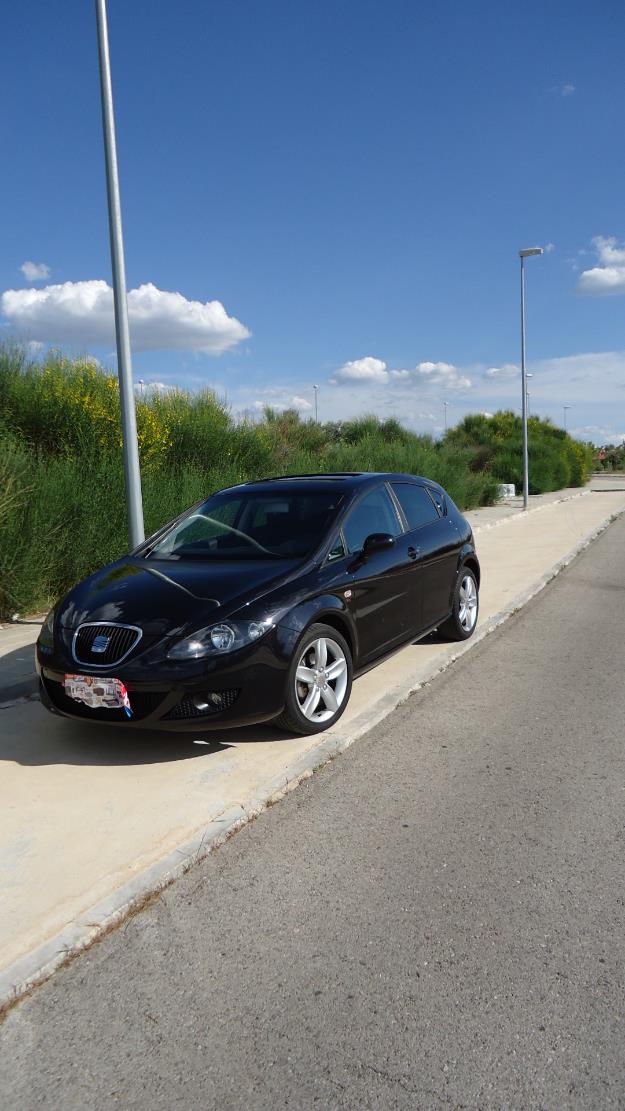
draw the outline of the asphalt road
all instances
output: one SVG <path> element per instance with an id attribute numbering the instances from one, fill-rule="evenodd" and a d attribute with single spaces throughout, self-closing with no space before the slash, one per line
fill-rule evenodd
<path id="1" fill-rule="evenodd" d="M 625 624 L 625 520 L 621 519 L 533 602 L 387 719 L 384 724 L 261 818 L 11 1012 L 0 1031 L 0 1088 L 3 1111 L 34 1108 L 97 1109 L 409 1108 L 413 1111 L 625 1109 L 625 828 L 625 699 L 623 635 Z"/>

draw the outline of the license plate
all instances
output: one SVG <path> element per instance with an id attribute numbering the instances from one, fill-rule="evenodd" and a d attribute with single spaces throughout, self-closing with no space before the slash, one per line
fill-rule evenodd
<path id="1" fill-rule="evenodd" d="M 116 709 L 124 708 L 129 716 L 131 712 L 128 693 L 123 683 L 118 679 L 108 677 L 104 678 L 72 674 L 66 674 L 64 680 L 65 693 L 74 700 L 82 703 L 91 708 Z"/>

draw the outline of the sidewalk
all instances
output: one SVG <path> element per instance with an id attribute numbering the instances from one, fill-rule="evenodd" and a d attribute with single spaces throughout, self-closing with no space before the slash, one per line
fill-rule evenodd
<path id="1" fill-rule="evenodd" d="M 372 729 L 412 692 L 427 683 L 527 601 L 625 507 L 625 485 L 544 505 L 542 511 L 520 514 L 505 527 L 482 528 L 476 539 L 483 573 L 480 620 L 474 637 L 465 644 L 445 644 L 433 637 L 407 647 L 355 682 L 349 707 L 335 729 L 315 737 L 291 737 L 266 726 L 189 736 L 145 732 L 128 735 L 119 730 L 74 723 L 47 715 L 35 699 L 0 709 L 0 856 L 4 878 L 0 932 L 0 1004 L 44 976 L 124 916 L 128 909 L 159 889 L 327 761 Z"/>
<path id="2" fill-rule="evenodd" d="M 0 705 L 13 699 L 33 696 L 38 688 L 34 666 L 34 645 L 39 633 L 39 625 L 7 624 L 0 624 Z M 494 506 L 470 511 L 466 515 L 476 533 L 482 530 L 512 519 L 522 513 L 522 497 L 516 497 Z M 583 496 L 591 490 L 590 486 L 583 489 L 568 489 L 544 495 L 534 496 L 530 499 L 530 512 L 565 499 Z M 606 485 L 604 479 L 597 479 L 591 485 L 593 489 L 601 484 Z M 625 487 L 625 474 L 621 484 Z M 611 488 L 608 476 L 607 489 Z"/>

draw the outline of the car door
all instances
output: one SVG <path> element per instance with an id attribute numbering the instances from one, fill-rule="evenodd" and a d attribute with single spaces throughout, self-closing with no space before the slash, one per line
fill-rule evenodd
<path id="1" fill-rule="evenodd" d="M 401 507 L 409 529 L 408 538 L 417 554 L 422 599 L 420 631 L 430 628 L 450 614 L 451 594 L 455 580 L 460 540 L 459 534 L 450 516 L 446 516 L 446 506 L 443 498 L 437 499 L 437 504 L 426 487 L 419 483 L 403 482 L 392 482 L 391 487 Z"/>
<path id="2" fill-rule="evenodd" d="M 414 561 L 408 551 L 409 546 L 395 505 L 385 485 L 381 484 L 366 492 L 350 511 L 342 524 L 342 534 L 346 551 L 351 558 L 353 597 L 351 607 L 358 629 L 361 662 L 365 662 L 390 649 L 410 635 L 415 600 L 414 589 Z M 365 560 L 359 558 L 366 537 L 375 532 L 392 534 L 396 540 L 394 547 L 373 553 Z"/>

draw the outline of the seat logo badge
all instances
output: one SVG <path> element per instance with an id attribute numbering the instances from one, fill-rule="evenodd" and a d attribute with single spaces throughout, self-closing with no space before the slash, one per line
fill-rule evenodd
<path id="1" fill-rule="evenodd" d="M 108 646 L 110 637 L 104 634 L 100 634 L 95 637 L 91 649 L 92 653 L 104 653 Z"/>

